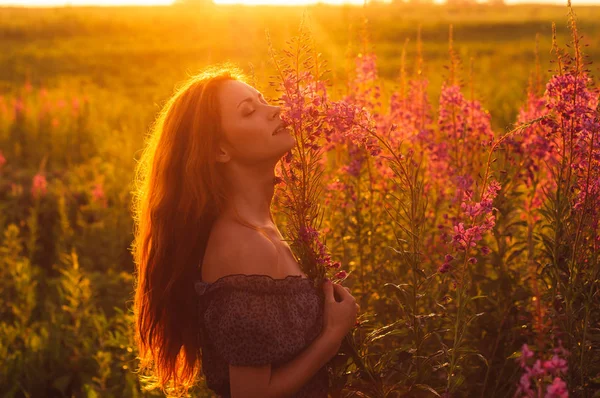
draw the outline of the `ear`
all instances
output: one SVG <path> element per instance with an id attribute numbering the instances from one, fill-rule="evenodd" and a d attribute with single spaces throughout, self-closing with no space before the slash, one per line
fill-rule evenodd
<path id="1" fill-rule="evenodd" d="M 225 163 L 229 161 L 231 158 L 231 157 L 227 150 L 221 146 L 219 146 L 217 150 L 216 159 L 217 162 Z"/>

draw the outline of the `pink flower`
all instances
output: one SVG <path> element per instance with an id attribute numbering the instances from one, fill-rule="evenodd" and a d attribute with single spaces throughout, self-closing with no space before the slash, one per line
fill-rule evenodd
<path id="1" fill-rule="evenodd" d="M 2 151 L 0 151 L 0 170 L 5 163 L 6 163 L 6 159 L 3 155 Z"/>
<path id="2" fill-rule="evenodd" d="M 443 273 L 445 273 L 449 271 L 451 267 L 451 265 L 449 263 L 445 262 L 438 268 L 438 272 Z"/>
<path id="3" fill-rule="evenodd" d="M 47 190 L 47 183 L 46 178 L 42 175 L 38 173 L 33 178 L 31 193 L 34 197 L 42 196 L 46 194 Z"/>
<path id="4" fill-rule="evenodd" d="M 360 148 L 355 145 L 351 143 L 348 148 L 349 155 L 351 159 L 352 159 L 348 165 L 342 167 L 342 170 L 347 173 L 354 177 L 359 177 L 362 165 L 366 159 L 364 152 Z"/>
<path id="5" fill-rule="evenodd" d="M 527 344 L 523 344 L 521 351 L 521 356 L 519 360 L 521 367 L 525 367 L 527 359 L 533 357 L 534 355 L 533 351 L 529 349 L 529 348 Z"/>
<path id="6" fill-rule="evenodd" d="M 25 112 L 25 106 L 24 102 L 22 98 L 18 97 L 14 102 L 14 108 L 15 118 L 19 119 L 18 118 Z"/>
<path id="7" fill-rule="evenodd" d="M 567 398 L 569 395 L 566 383 L 558 377 L 555 377 L 551 385 L 547 386 L 547 393 L 545 398 Z"/>
<path id="8" fill-rule="evenodd" d="M 106 199 L 102 184 L 101 183 L 97 183 L 94 188 L 92 192 L 92 197 L 93 201 L 101 203 L 105 208 L 106 206 Z"/>
<path id="9" fill-rule="evenodd" d="M 551 360 L 544 361 L 543 366 L 546 370 L 553 374 L 562 373 L 566 373 L 568 368 L 567 361 L 563 359 L 560 358 L 555 354 Z"/>
<path id="10" fill-rule="evenodd" d="M 536 360 L 533 367 L 532 366 L 531 371 L 532 375 L 537 376 L 545 375 L 546 373 L 542 366 L 541 361 L 540 359 L 536 359 Z"/>
<path id="11" fill-rule="evenodd" d="M 348 275 L 346 271 L 341 271 L 337 273 L 336 273 L 335 277 L 339 279 L 345 279 L 347 276 Z"/>
<path id="12" fill-rule="evenodd" d="M 309 226 L 308 227 L 302 226 L 299 231 L 300 239 L 306 243 L 312 242 L 314 240 L 318 238 L 319 234 L 319 232 L 313 228 Z"/>
<path id="13" fill-rule="evenodd" d="M 531 379 L 530 381 L 531 374 L 527 372 L 520 377 L 517 393 L 517 394 L 521 393 L 525 393 L 527 394 L 531 392 Z"/>
<path id="14" fill-rule="evenodd" d="M 458 243 L 460 246 L 465 239 L 465 232 L 464 223 L 461 222 L 453 227 L 454 231 L 453 242 Z"/>
<path id="15" fill-rule="evenodd" d="M 480 102 L 468 100 L 462 95 L 460 85 L 449 85 L 445 82 L 442 86 L 439 102 L 439 110 L 438 125 L 443 140 L 442 145 L 437 144 L 431 148 L 440 162 L 431 166 L 444 169 L 452 174 L 470 176 L 474 175 L 481 166 L 482 160 L 473 155 L 477 154 L 483 146 L 488 144 L 495 137 L 490 124 L 491 115 L 482 107 Z M 474 156 L 468 161 L 465 155 Z"/>
<path id="16" fill-rule="evenodd" d="M 79 112 L 80 108 L 80 102 L 78 98 L 77 97 L 73 97 L 72 102 L 72 114 L 75 116 Z"/>

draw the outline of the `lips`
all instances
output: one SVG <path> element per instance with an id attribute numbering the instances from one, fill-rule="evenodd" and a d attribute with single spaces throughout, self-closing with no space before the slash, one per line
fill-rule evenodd
<path id="1" fill-rule="evenodd" d="M 272 134 L 273 135 L 275 135 L 286 130 L 287 128 L 287 126 L 284 126 L 286 125 L 282 123 L 276 128 Z"/>

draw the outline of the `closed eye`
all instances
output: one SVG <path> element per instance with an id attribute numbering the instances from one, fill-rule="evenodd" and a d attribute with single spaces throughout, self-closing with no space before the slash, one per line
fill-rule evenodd
<path id="1" fill-rule="evenodd" d="M 258 96 L 261 101 L 262 99 L 262 102 L 268 105 L 268 103 L 265 99 L 262 93 L 258 93 L 260 94 Z M 245 116 L 249 116 L 255 112 L 255 110 L 252 110 L 252 111 L 245 114 L 243 115 Z"/>

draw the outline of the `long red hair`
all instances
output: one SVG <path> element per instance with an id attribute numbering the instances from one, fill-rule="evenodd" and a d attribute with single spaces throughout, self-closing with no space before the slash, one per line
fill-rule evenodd
<path id="1" fill-rule="evenodd" d="M 222 136 L 217 93 L 221 82 L 235 79 L 246 82 L 247 78 L 239 68 L 227 64 L 208 68 L 186 80 L 166 102 L 152 126 L 136 169 L 135 188 L 133 192 L 134 236 L 133 250 L 137 274 L 134 298 L 135 336 L 140 362 L 138 372 L 150 370 L 149 375 L 141 376 L 147 383 L 145 390 L 158 388 L 170 396 L 186 395 L 199 374 L 202 360 L 198 330 L 200 323 L 193 281 L 200 278 L 202 261 L 212 224 L 223 207 L 227 198 L 227 188 L 215 158 L 219 140 Z M 244 224 L 263 233 L 260 228 L 239 220 Z"/>

